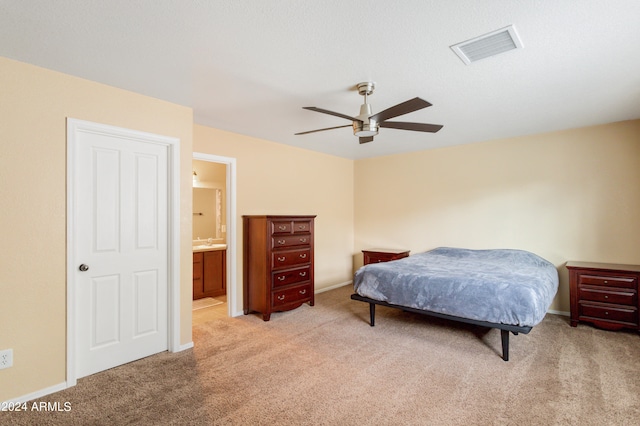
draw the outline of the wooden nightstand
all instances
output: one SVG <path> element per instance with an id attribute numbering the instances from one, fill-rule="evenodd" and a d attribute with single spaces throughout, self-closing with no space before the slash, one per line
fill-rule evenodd
<path id="1" fill-rule="evenodd" d="M 373 248 L 375 249 L 362 250 L 363 255 L 364 265 L 375 263 L 386 262 L 399 259 L 404 258 L 409 256 L 410 250 L 386 249 Z"/>
<path id="2" fill-rule="evenodd" d="M 567 262 L 566 266 L 569 271 L 571 314 L 570 324 L 574 327 L 580 322 L 588 322 L 603 329 L 616 330 L 626 328 L 640 331 L 639 314 L 638 283 L 640 279 L 640 265 L 626 265 L 585 262 Z"/>

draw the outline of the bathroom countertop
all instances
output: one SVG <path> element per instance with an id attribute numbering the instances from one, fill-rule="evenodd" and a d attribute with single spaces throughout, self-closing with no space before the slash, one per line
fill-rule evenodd
<path id="1" fill-rule="evenodd" d="M 210 245 L 201 245 L 193 246 L 193 251 L 194 253 L 198 252 L 213 251 L 226 250 L 227 246 L 226 244 L 214 244 Z"/>

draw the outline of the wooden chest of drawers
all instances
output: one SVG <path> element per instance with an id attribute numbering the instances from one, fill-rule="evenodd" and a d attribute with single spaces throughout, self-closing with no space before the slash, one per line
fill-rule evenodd
<path id="1" fill-rule="evenodd" d="M 243 251 L 244 315 L 253 312 L 261 312 L 264 321 L 268 321 L 272 312 L 295 309 L 307 301 L 312 307 L 314 303 L 314 216 L 243 216 L 243 235 L 244 247 Z"/>
<path id="2" fill-rule="evenodd" d="M 570 297 L 571 307 L 571 326 L 575 327 L 580 322 L 588 322 L 598 327 L 610 330 L 617 330 L 625 328 L 640 331 L 639 314 L 638 283 L 640 279 L 640 265 L 625 265 L 584 262 L 568 262 L 566 266 L 569 271 Z"/>

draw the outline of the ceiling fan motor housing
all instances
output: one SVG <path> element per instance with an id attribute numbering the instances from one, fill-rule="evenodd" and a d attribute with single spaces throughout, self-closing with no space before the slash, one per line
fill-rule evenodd
<path id="1" fill-rule="evenodd" d="M 355 117 L 357 120 L 353 121 L 354 135 L 361 137 L 365 137 L 374 136 L 378 134 L 378 125 L 377 121 L 369 118 L 372 114 L 371 108 L 370 104 L 365 102 L 360 108 L 360 114 Z"/>

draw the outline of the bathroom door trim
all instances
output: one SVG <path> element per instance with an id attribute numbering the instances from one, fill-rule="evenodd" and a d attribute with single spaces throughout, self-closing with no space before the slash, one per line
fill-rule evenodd
<path id="1" fill-rule="evenodd" d="M 237 241 L 236 194 L 236 159 L 231 157 L 227 157 L 209 154 L 194 152 L 193 159 L 210 162 L 219 163 L 226 165 L 226 206 L 227 228 L 227 244 L 226 269 L 228 273 L 227 282 L 227 302 L 228 316 L 233 317 L 239 316 L 243 314 L 242 310 L 236 307 L 237 301 L 241 300 L 237 280 L 237 262 L 236 255 L 238 246 Z"/>

